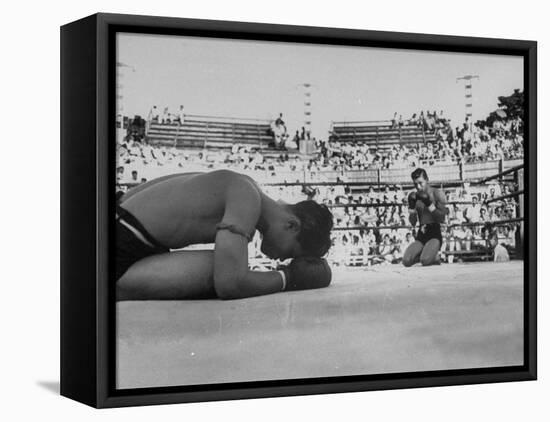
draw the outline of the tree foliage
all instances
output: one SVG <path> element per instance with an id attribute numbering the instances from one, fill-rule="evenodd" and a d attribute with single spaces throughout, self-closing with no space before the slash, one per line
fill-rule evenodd
<path id="1" fill-rule="evenodd" d="M 511 95 L 507 96 L 498 96 L 498 105 L 499 109 L 491 112 L 487 118 L 483 123 L 488 126 L 492 126 L 495 121 L 502 120 L 513 120 L 519 117 L 522 121 L 524 117 L 524 92 L 519 89 L 515 89 Z"/>

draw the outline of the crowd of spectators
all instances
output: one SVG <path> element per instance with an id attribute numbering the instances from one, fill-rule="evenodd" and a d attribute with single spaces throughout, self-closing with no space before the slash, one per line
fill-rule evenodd
<path id="1" fill-rule="evenodd" d="M 122 191 L 125 185 L 135 183 L 143 178 L 148 180 L 177 172 L 203 171 L 226 168 L 243 173 L 248 173 L 260 181 L 296 181 L 296 171 L 301 175 L 306 170 L 310 171 L 323 170 L 315 165 L 315 160 L 305 161 L 295 154 L 293 155 L 283 152 L 268 156 L 246 145 L 234 144 L 230 150 L 187 150 L 164 146 L 153 146 L 143 142 L 128 140 L 117 145 L 117 182 Z M 133 172 L 138 172 L 138 180 L 133 176 Z"/>
<path id="2" fill-rule="evenodd" d="M 289 133 L 282 113 L 271 123 L 270 130 L 274 138 L 270 148 L 285 151 L 299 149 L 301 141 L 314 140 L 319 154 L 309 160 L 320 170 L 359 170 L 404 168 L 442 164 L 449 164 L 518 159 L 523 158 L 523 122 L 520 117 L 495 119 L 490 125 L 485 121 L 473 123 L 467 120 L 461 125 L 454 127 L 442 111 L 438 112 L 421 111 L 406 119 L 395 112 L 389 127 L 421 127 L 425 131 L 434 135 L 436 142 L 404 144 L 396 144 L 387 149 L 377 149 L 365 141 L 343 142 L 339 141 L 337 136 L 332 136 L 327 140 L 316 139 L 303 127 L 291 137 Z M 157 122 L 165 124 L 183 124 L 185 117 L 184 105 L 180 105 L 179 109 L 173 113 L 165 106 L 162 112 L 155 106 L 151 107 L 148 117 L 148 122 Z"/>
<path id="3" fill-rule="evenodd" d="M 335 227 L 333 243 L 329 257 L 335 264 L 351 265 L 355 262 L 368 264 L 399 262 L 406 248 L 414 239 L 414 230 L 409 227 L 407 216 L 407 191 L 398 185 L 387 185 L 379 191 L 373 187 L 361 192 L 352 191 L 343 185 L 311 187 L 306 188 L 302 185 L 289 186 L 265 186 L 264 191 L 271 197 L 292 203 L 307 199 L 313 199 L 330 207 L 333 213 Z M 224 152 L 218 151 L 194 152 L 163 147 L 159 149 L 139 142 L 118 145 L 118 159 L 117 178 L 120 190 L 166 174 L 222 168 L 248 173 L 260 182 L 290 182 L 297 172 L 307 171 L 311 175 L 312 163 L 284 154 L 269 158 L 260 153 L 235 145 L 231 151 Z M 462 223 L 490 223 L 516 217 L 517 204 L 513 198 L 486 203 L 489 199 L 510 193 L 518 187 L 507 183 L 495 183 L 482 187 L 465 184 L 461 187 L 445 189 L 450 214 L 444 227 L 442 253 L 444 258 L 452 260 L 454 255 L 449 252 L 483 250 L 486 246 L 486 231 L 483 225 L 467 226 Z M 515 224 L 496 226 L 501 242 L 513 249 L 515 245 Z M 252 257 L 260 257 L 259 247 L 250 251 Z M 258 243 L 257 238 L 251 245 Z"/>
<path id="4" fill-rule="evenodd" d="M 472 123 L 467 121 L 460 126 L 452 126 L 451 121 L 444 116 L 442 110 L 439 114 L 435 112 L 426 114 L 422 111 L 419 115 L 413 114 L 410 119 L 405 120 L 396 113 L 391 121 L 390 127 L 407 126 L 418 126 L 435 135 L 435 142 L 395 145 L 387 150 L 373 150 L 371 145 L 364 142 L 340 142 L 336 136 L 329 142 L 320 142 L 320 150 L 324 161 L 334 166 L 340 166 L 349 170 L 356 169 L 360 170 L 378 168 L 388 169 L 393 168 L 416 167 L 420 165 L 427 165 L 463 162 L 476 162 L 519 159 L 523 158 L 523 122 L 521 118 L 495 120 L 490 126 L 485 122 Z"/>
<path id="5" fill-rule="evenodd" d="M 452 128 L 442 112 L 426 113 L 422 112 L 405 121 L 396 114 L 391 125 L 419 125 L 436 133 L 437 142 L 424 145 L 396 145 L 384 152 L 374 151 L 366 144 L 331 142 L 318 142 L 318 154 L 305 158 L 282 151 L 272 154 L 265 154 L 248 146 L 233 144 L 231 150 L 187 150 L 170 147 L 149 145 L 141 139 L 131 136 L 117 146 L 117 186 L 120 191 L 137 184 L 169 174 L 225 168 L 251 175 L 259 182 L 298 182 L 305 173 L 313 180 L 327 171 L 345 171 L 418 167 L 442 163 L 456 164 L 457 160 L 472 161 L 521 158 L 523 153 L 522 123 L 520 119 L 495 121 L 490 128 L 481 124 L 464 124 L 462 128 Z M 268 195 L 291 203 L 306 199 L 314 199 L 329 206 L 334 215 L 335 228 L 329 259 L 336 264 L 349 265 L 358 264 L 394 263 L 400 261 L 406 248 L 414 239 L 415 232 L 408 224 L 406 199 L 408 193 L 398 185 L 386 186 L 379 191 L 372 187 L 362 192 L 351 191 L 343 185 L 308 188 L 297 186 L 264 186 Z M 517 207 L 516 198 L 486 203 L 488 199 L 507 194 L 518 188 L 507 183 L 483 186 L 465 186 L 445 190 L 450 212 L 443 230 L 442 258 L 451 262 L 457 251 L 486 250 L 488 236 L 487 226 L 496 221 L 515 218 Z M 516 224 L 494 226 L 499 242 L 512 249 L 515 245 Z M 288 136 L 282 113 L 272 126 L 282 137 L 277 145 L 284 147 Z M 183 122 L 165 109 L 162 115 L 153 107 L 150 118 L 162 122 Z M 258 238 L 254 238 L 249 251 L 252 257 L 260 257 Z M 303 130 L 292 140 L 310 139 L 310 135 Z M 180 119 L 183 119 L 183 105 Z"/>
<path id="6" fill-rule="evenodd" d="M 334 265 L 367 265 L 396 263 L 400 262 L 407 247 L 414 241 L 415 231 L 408 222 L 407 199 L 408 191 L 404 191 L 400 186 L 385 186 L 380 192 L 371 187 L 366 192 L 353 193 L 343 186 L 317 187 L 313 192 L 300 186 L 264 186 L 265 192 L 276 200 L 281 199 L 290 203 L 307 199 L 314 199 L 329 206 L 333 212 L 335 229 L 332 238 L 332 246 L 328 258 Z M 490 200 L 510 193 L 517 188 L 511 181 L 504 183 L 494 183 L 482 186 L 471 186 L 467 183 L 460 187 L 444 190 L 450 212 L 442 227 L 443 243 L 441 249 L 441 257 L 444 261 L 453 262 L 456 255 L 460 261 L 467 257 L 488 258 L 488 242 L 490 234 L 496 234 L 499 244 L 512 251 L 516 244 L 516 232 L 518 224 L 514 222 L 505 225 L 493 223 L 517 218 L 517 202 L 515 198 L 507 198 L 495 201 Z M 252 242 L 249 252 L 252 257 L 260 258 L 259 245 L 259 237 Z"/>
<path id="7" fill-rule="evenodd" d="M 150 110 L 148 114 L 147 119 L 148 123 L 175 124 L 183 124 L 185 120 L 185 110 L 184 105 L 180 105 L 176 111 L 170 111 L 169 107 L 164 107 L 162 113 L 156 105 L 153 105 Z"/>

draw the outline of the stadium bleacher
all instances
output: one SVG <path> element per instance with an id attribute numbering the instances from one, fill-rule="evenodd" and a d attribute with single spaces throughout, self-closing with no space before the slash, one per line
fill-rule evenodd
<path id="1" fill-rule="evenodd" d="M 361 143 L 378 150 L 387 150 L 397 145 L 420 144 L 432 143 L 436 141 L 435 132 L 426 130 L 422 127 L 417 125 L 392 125 L 392 121 L 365 121 L 347 122 L 343 121 L 341 122 L 332 122 L 329 140 L 345 143 Z"/>
<path id="2" fill-rule="evenodd" d="M 146 139 L 149 144 L 155 146 L 175 146 L 179 148 L 196 149 L 230 149 L 233 143 L 237 142 L 255 149 L 267 149 L 269 144 L 273 142 L 273 136 L 270 130 L 270 121 L 254 119 L 237 119 L 208 116 L 188 115 L 183 124 L 175 123 L 150 122 L 147 130 Z"/>

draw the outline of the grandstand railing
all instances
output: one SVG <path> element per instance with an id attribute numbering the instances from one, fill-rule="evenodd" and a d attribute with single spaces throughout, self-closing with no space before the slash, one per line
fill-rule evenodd
<path id="1" fill-rule="evenodd" d="M 308 171 L 276 171 L 276 176 L 269 176 L 269 182 L 281 182 L 285 181 L 305 183 L 322 181 L 327 182 L 336 182 L 340 180 L 348 183 L 385 184 L 411 184 L 410 174 L 415 167 L 402 167 L 404 168 L 349 170 L 330 170 Z M 524 163 L 522 159 L 515 160 L 501 160 L 472 163 L 441 163 L 425 167 L 429 174 L 432 181 L 437 182 L 462 182 L 481 179 L 495 174 L 504 172 Z"/>
<path id="2" fill-rule="evenodd" d="M 340 181 L 347 184 L 354 189 L 358 189 L 362 186 L 373 186 L 398 185 L 407 186 L 412 184 L 410 176 L 415 167 L 407 167 L 403 168 L 354 170 L 299 170 L 295 171 L 285 170 L 235 170 L 248 175 L 260 183 L 269 184 L 302 184 L 323 182 L 334 184 Z M 447 185 L 454 184 L 459 185 L 465 182 L 479 181 L 491 177 L 498 173 L 501 179 L 509 176 L 508 171 L 524 163 L 522 159 L 504 160 L 471 163 L 441 163 L 425 167 L 429 174 L 431 181 L 435 184 L 441 183 Z M 170 168 L 162 166 L 152 168 L 159 174 L 144 174 L 149 180 L 170 173 Z M 186 165 L 185 170 L 177 167 L 177 171 L 202 171 L 199 163 Z M 218 164 L 203 170 L 205 171 L 224 168 L 233 169 L 229 164 Z M 135 183 L 121 183 L 131 188 Z"/>

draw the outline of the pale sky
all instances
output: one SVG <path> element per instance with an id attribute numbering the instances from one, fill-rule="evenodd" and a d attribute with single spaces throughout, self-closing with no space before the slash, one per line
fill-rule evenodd
<path id="1" fill-rule="evenodd" d="M 463 121 L 465 112 L 464 83 L 455 79 L 468 74 L 479 75 L 479 80 L 473 80 L 474 120 L 483 118 L 497 107 L 497 96 L 511 94 L 515 88 L 523 89 L 523 61 L 521 57 L 506 56 L 322 45 L 141 34 L 119 34 L 117 42 L 117 61 L 131 67 L 118 67 L 121 102 L 124 114 L 146 117 L 153 103 L 162 110 L 167 105 L 174 113 L 181 103 L 188 114 L 267 119 L 275 119 L 281 111 L 290 132 L 303 126 L 304 96 L 300 85 L 307 82 L 313 84 L 311 101 L 313 135 L 325 139 L 331 122 L 345 120 L 389 120 L 396 111 L 406 119 L 422 110 L 443 110 L 456 126 Z"/>

